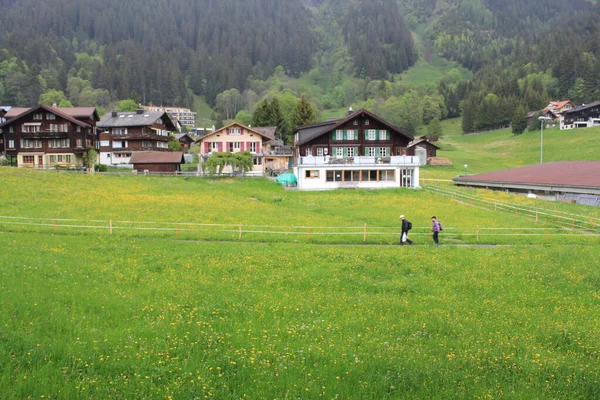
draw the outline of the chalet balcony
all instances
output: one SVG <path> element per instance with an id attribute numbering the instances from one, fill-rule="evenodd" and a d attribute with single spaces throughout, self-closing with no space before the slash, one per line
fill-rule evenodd
<path id="1" fill-rule="evenodd" d="M 358 157 L 334 157 L 328 156 L 322 157 L 309 156 L 305 157 L 300 157 L 298 165 L 300 167 L 323 167 L 332 166 L 330 167 L 341 166 L 372 167 L 377 166 L 405 166 L 414 167 L 419 166 L 419 158 L 415 156 L 400 156 L 378 157 L 356 156 Z"/>

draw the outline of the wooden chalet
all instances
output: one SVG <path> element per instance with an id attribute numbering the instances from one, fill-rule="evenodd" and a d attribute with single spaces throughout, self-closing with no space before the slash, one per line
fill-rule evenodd
<path id="1" fill-rule="evenodd" d="M 19 167 L 42 168 L 52 168 L 58 166 L 72 167 L 83 164 L 83 154 L 89 146 L 96 148 L 97 138 L 95 126 L 99 116 L 94 108 L 60 109 L 42 105 L 34 108 L 16 109 L 12 108 L 5 115 L 6 121 L 0 124 L 5 147 L 5 154 L 12 164 Z M 13 112 L 20 111 L 19 115 L 9 115 Z"/>
<path id="2" fill-rule="evenodd" d="M 160 152 L 158 151 L 171 152 L 168 146 L 169 132 L 174 132 L 176 128 L 168 114 L 164 112 L 146 111 L 140 109 L 135 112 L 128 112 L 122 113 L 114 111 L 105 115 L 98 124 L 100 131 L 99 138 L 100 148 L 100 163 L 108 166 L 125 165 L 130 165 L 130 159 L 134 153 L 147 151 Z"/>
<path id="3" fill-rule="evenodd" d="M 156 152 L 149 151 L 145 152 L 137 152 L 133 153 L 130 159 L 130 163 L 133 165 L 133 169 L 140 173 L 152 172 L 165 173 L 175 173 L 181 171 L 181 164 L 185 163 L 182 152 Z"/>
<path id="4" fill-rule="evenodd" d="M 409 155 L 408 146 L 413 138 L 411 134 L 393 125 L 372 113 L 363 109 L 355 112 L 350 111 L 349 115 L 342 119 L 298 127 L 295 133 L 294 148 L 294 169 L 300 189 L 331 189 L 347 187 L 354 188 L 418 187 L 419 177 L 419 159 Z"/>
<path id="5" fill-rule="evenodd" d="M 436 145 L 432 143 L 425 138 L 419 138 L 419 139 L 412 141 L 408 144 L 408 155 L 413 156 L 417 156 L 417 149 L 421 148 L 425 150 L 426 158 L 426 163 L 429 164 L 429 159 L 436 157 L 437 152 L 440 148 Z"/>
<path id="6" fill-rule="evenodd" d="M 266 174 L 272 176 L 287 171 L 292 167 L 293 153 L 291 146 L 284 145 L 283 140 L 277 138 L 282 136 L 277 131 L 277 127 L 272 126 L 270 127 L 255 127 L 254 129 L 262 133 L 269 138 L 264 147 L 264 169 Z"/>
<path id="7" fill-rule="evenodd" d="M 185 134 L 175 134 L 174 137 L 179 141 L 181 149 L 188 150 L 190 149 L 192 144 L 194 143 L 194 139 L 189 135 L 184 133 Z"/>
<path id="8" fill-rule="evenodd" d="M 560 128 L 561 130 L 578 128 L 591 127 L 600 125 L 600 101 L 586 105 L 581 105 L 564 112 L 561 117 L 560 124 Z"/>

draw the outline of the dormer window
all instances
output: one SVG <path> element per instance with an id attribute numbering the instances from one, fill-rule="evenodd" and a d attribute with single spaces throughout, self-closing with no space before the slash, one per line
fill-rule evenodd
<path id="1" fill-rule="evenodd" d="M 229 134 L 232 135 L 241 135 L 241 128 L 229 128 Z"/>
<path id="2" fill-rule="evenodd" d="M 56 115 L 51 113 L 47 113 L 46 115 L 46 119 L 49 120 L 54 120 L 56 119 Z"/>

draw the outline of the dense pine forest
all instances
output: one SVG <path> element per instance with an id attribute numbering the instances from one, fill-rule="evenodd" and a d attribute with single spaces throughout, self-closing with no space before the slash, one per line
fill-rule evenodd
<path id="1" fill-rule="evenodd" d="M 436 135 L 440 119 L 461 116 L 465 133 L 507 124 L 518 114 L 544 107 L 549 100 L 570 99 L 578 103 L 600 100 L 600 13 L 597 6 L 590 1 L 482 0 L 292 0 L 283 2 L 276 0 L 44 0 L 0 0 L 0 104 L 16 106 L 57 103 L 63 106 L 98 106 L 101 112 L 116 106 L 119 100 L 132 99 L 137 102 L 194 107 L 198 98 L 204 99 L 213 110 L 213 122 L 235 119 L 252 124 L 259 109 L 263 123 L 276 123 L 284 133 L 290 134 L 298 120 L 292 117 L 301 98 L 313 107 L 312 119 L 322 119 L 350 106 L 368 108 L 411 132 L 423 131 Z M 447 66 L 439 78 L 417 81 L 409 80 L 411 71 L 434 66 L 434 59 Z M 264 120 L 264 111 L 269 109 L 274 118 Z"/>

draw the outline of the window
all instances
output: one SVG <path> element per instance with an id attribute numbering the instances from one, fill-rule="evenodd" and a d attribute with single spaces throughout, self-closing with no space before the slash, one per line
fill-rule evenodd
<path id="1" fill-rule="evenodd" d="M 42 148 L 42 142 L 41 140 L 21 139 L 20 144 L 22 149 L 23 148 Z"/>
<path id="2" fill-rule="evenodd" d="M 82 147 L 82 139 L 76 139 L 76 146 L 78 147 Z"/>
<path id="3" fill-rule="evenodd" d="M 259 166 L 262 165 L 262 158 L 258 157 L 254 157 L 253 159 L 253 163 L 255 166 Z"/>
<path id="4" fill-rule="evenodd" d="M 257 142 L 250 142 L 249 145 L 249 151 L 252 152 L 256 152 L 257 150 Z"/>
<path id="5" fill-rule="evenodd" d="M 354 120 L 353 123 L 353 125 L 356 125 L 354 126 L 358 125 L 358 120 Z"/>
<path id="6" fill-rule="evenodd" d="M 14 133 L 14 129 L 12 125 L 10 126 L 9 127 L 9 133 Z"/>
<path id="7" fill-rule="evenodd" d="M 379 140 L 387 140 L 387 131 L 385 130 L 380 130 L 379 133 Z"/>
<path id="8" fill-rule="evenodd" d="M 110 145 L 110 141 L 106 140 L 107 141 L 102 141 L 100 142 L 100 146 L 105 147 L 109 147 Z"/>
<path id="9" fill-rule="evenodd" d="M 52 140 L 48 140 L 48 147 L 51 148 L 69 148 L 70 146 L 70 139 L 50 139 Z"/>
<path id="10" fill-rule="evenodd" d="M 369 129 L 371 130 L 367 130 L 367 140 L 376 140 L 377 136 L 377 131 L 375 130 Z"/>
<path id="11" fill-rule="evenodd" d="M 376 149 L 371 147 L 367 148 L 366 149 L 366 155 L 370 157 L 375 157 L 376 153 Z"/>
<path id="12" fill-rule="evenodd" d="M 79 132 L 77 133 L 81 132 L 81 126 L 77 125 L 76 130 L 76 132 Z"/>
<path id="13" fill-rule="evenodd" d="M 232 135 L 241 135 L 241 128 L 229 128 L 229 134 Z"/>
<path id="14" fill-rule="evenodd" d="M 335 156 L 339 157 L 343 157 L 344 155 L 344 149 L 342 147 L 339 147 L 335 148 Z"/>
<path id="15" fill-rule="evenodd" d="M 324 155 L 324 148 L 317 148 L 317 156 L 319 157 L 323 157 Z"/>
<path id="16" fill-rule="evenodd" d="M 355 148 L 354 148 L 350 147 L 352 148 L 347 148 L 347 156 L 350 157 L 354 157 L 355 155 Z"/>
<path id="17" fill-rule="evenodd" d="M 41 113 L 34 113 L 33 116 L 33 120 L 43 120 L 43 114 Z"/>
<path id="18" fill-rule="evenodd" d="M 39 133 L 41 129 L 41 126 L 38 124 L 23 124 L 22 127 L 22 132 L 25 133 Z"/>
<path id="19" fill-rule="evenodd" d="M 23 156 L 23 163 L 26 164 L 34 164 L 34 156 Z"/>
<path id="20" fill-rule="evenodd" d="M 367 127 L 369 124 L 369 120 L 368 119 L 364 121 L 366 122 L 364 123 Z"/>
<path id="21" fill-rule="evenodd" d="M 233 142 L 229 142 L 228 145 L 228 150 L 229 152 L 233 152 L 234 150 L 234 144 Z"/>
<path id="22" fill-rule="evenodd" d="M 388 148 L 387 148 L 383 147 L 385 148 L 380 148 L 380 156 L 383 157 L 387 157 L 388 155 Z"/>
<path id="23" fill-rule="evenodd" d="M 14 149 L 15 147 L 15 141 L 13 140 L 8 140 L 8 148 Z"/>
<path id="24" fill-rule="evenodd" d="M 305 173 L 305 177 L 309 179 L 318 179 L 319 177 L 319 170 L 306 170 Z"/>
<path id="25" fill-rule="evenodd" d="M 394 181 L 395 179 L 395 171 L 393 170 L 384 170 L 380 171 L 380 180 L 383 181 Z"/>
<path id="26" fill-rule="evenodd" d="M 46 115 L 46 119 L 49 120 L 54 120 L 56 119 L 56 115 L 51 113 L 47 113 Z"/>
<path id="27" fill-rule="evenodd" d="M 335 140 L 344 140 L 344 134 L 343 130 L 336 130 L 335 135 Z"/>
<path id="28" fill-rule="evenodd" d="M 112 128 L 112 134 L 115 135 L 127 135 L 128 133 L 127 128 Z"/>
<path id="29" fill-rule="evenodd" d="M 219 150 L 219 142 L 210 142 L 210 144 L 209 148 L 211 152 L 213 151 L 218 152 Z"/>

